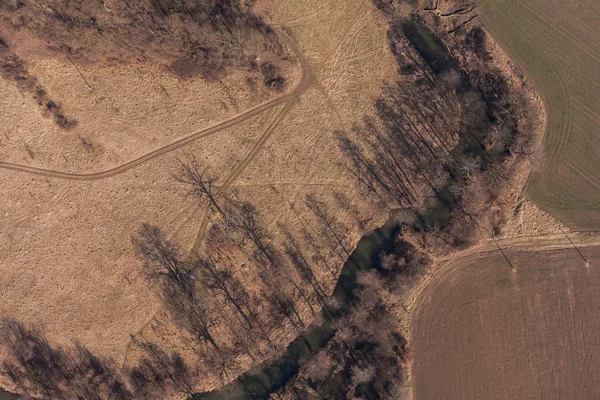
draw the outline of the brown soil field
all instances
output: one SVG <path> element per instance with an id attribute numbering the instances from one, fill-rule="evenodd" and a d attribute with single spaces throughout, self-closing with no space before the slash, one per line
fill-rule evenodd
<path id="1" fill-rule="evenodd" d="M 118 364 L 127 363 L 132 334 L 189 355 L 189 343 L 177 336 L 152 286 L 142 277 L 130 238 L 144 221 L 161 227 L 167 236 L 188 249 L 200 245 L 211 218 L 205 204 L 198 204 L 173 177 L 183 152 L 193 154 L 219 176 L 219 183 L 257 205 L 269 230 L 281 222 L 296 234 L 304 221 L 313 218 L 304 205 L 305 194 L 314 193 L 325 200 L 332 215 L 350 228 L 349 247 L 353 247 L 361 234 L 351 215 L 332 200 L 334 191 L 341 191 L 354 201 L 368 228 L 380 225 L 387 215 L 374 213 L 372 203 L 360 196 L 352 180 L 339 163 L 341 156 L 332 132 L 337 128 L 349 128 L 371 110 L 383 79 L 395 76 L 396 66 L 386 44 L 386 25 L 369 0 L 329 2 L 272 0 L 255 5 L 269 23 L 288 33 L 288 46 L 296 58 L 287 64 L 288 89 L 279 97 L 261 89 L 254 91 L 240 72 L 210 84 L 199 79 L 183 82 L 157 70 L 128 67 L 79 67 L 92 89 L 88 89 L 75 68 L 63 60 L 22 54 L 33 74 L 78 124 L 69 131 L 60 130 L 51 119 L 43 117 L 36 103 L 7 82 L 0 80 L 0 107 L 3 116 L 0 139 L 0 316 L 16 318 L 31 326 L 41 326 L 52 343 L 67 345 L 77 340 L 99 356 L 112 358 Z M 283 346 L 297 334 L 290 326 L 276 333 L 274 341 Z M 206 390 L 222 384 L 216 379 L 203 379 L 197 390 Z M 250 360 L 240 360 L 236 374 L 249 367 Z"/>
<path id="2" fill-rule="evenodd" d="M 542 97 L 547 117 L 544 141 L 544 162 L 539 172 L 533 176 L 528 187 L 528 196 L 562 222 L 584 229 L 597 229 L 600 224 L 599 180 L 600 169 L 597 157 L 600 141 L 598 133 L 598 124 L 600 112 L 598 66 L 600 49 L 598 15 L 600 11 L 599 2 L 592 0 L 563 1 L 555 0 L 483 0 L 478 10 L 481 22 L 528 77 Z"/>
<path id="3" fill-rule="evenodd" d="M 522 238 L 517 241 L 528 245 L 518 250 L 511 247 L 503 250 L 517 271 L 512 271 L 504 257 L 497 251 L 474 249 L 441 266 L 417 299 L 412 317 L 411 341 L 414 357 L 412 368 L 412 386 L 415 399 L 592 399 L 600 397 L 600 387 L 596 378 L 600 370 L 597 350 L 600 302 L 597 293 L 600 277 L 597 260 L 600 255 L 600 248 L 583 244 L 597 242 L 597 238 L 575 236 L 573 240 L 590 264 L 589 268 L 575 249 L 569 246 L 566 238 Z M 562 243 L 563 249 L 546 250 Z"/>

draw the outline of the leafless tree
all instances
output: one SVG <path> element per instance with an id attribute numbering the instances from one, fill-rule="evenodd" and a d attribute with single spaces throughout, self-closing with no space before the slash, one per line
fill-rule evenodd
<path id="1" fill-rule="evenodd" d="M 262 291 L 262 295 L 265 300 L 271 307 L 271 309 L 275 314 L 288 320 L 297 331 L 301 333 L 301 328 L 304 327 L 304 323 L 301 317 L 298 313 L 291 299 L 291 296 L 287 295 L 281 290 L 271 290 L 267 289 Z"/>
<path id="2" fill-rule="evenodd" d="M 326 235 L 331 237 L 334 244 L 339 245 L 348 259 L 350 257 L 350 253 L 344 242 L 344 237 L 347 232 L 346 227 L 341 224 L 330 215 L 324 203 L 316 198 L 316 196 L 312 194 L 307 194 L 306 199 L 306 206 L 312 211 L 324 228 Z"/>
<path id="3" fill-rule="evenodd" d="M 359 211 L 348 196 L 344 193 L 340 191 L 336 191 L 333 196 L 336 201 L 342 210 L 347 211 L 353 218 L 356 222 L 359 229 L 362 230 L 365 228 L 365 223 L 361 216 Z"/>
<path id="4" fill-rule="evenodd" d="M 210 343 L 215 350 L 221 351 L 212 333 L 213 321 L 209 306 L 210 300 L 206 294 L 202 293 L 197 293 L 195 286 L 188 286 L 188 291 L 182 291 L 180 287 L 164 282 L 162 289 L 163 300 L 173 319 L 176 324 L 192 333 L 199 341 L 204 341 Z"/>
<path id="5" fill-rule="evenodd" d="M 194 156 L 190 154 L 186 154 L 184 160 L 180 160 L 180 172 L 174 177 L 177 181 L 188 186 L 189 188 L 189 194 L 194 196 L 200 199 L 207 198 L 210 204 L 223 216 L 225 216 L 224 212 L 217 201 L 218 191 L 215 187 L 216 177 L 210 174 L 208 168 L 202 166 Z"/>
<path id="6" fill-rule="evenodd" d="M 132 242 L 136 250 L 138 256 L 143 262 L 143 272 L 149 279 L 154 280 L 161 279 L 171 281 L 183 291 L 188 293 L 191 282 L 189 275 L 190 268 L 178 246 L 165 238 L 160 228 L 145 223 L 141 225 L 136 236 L 132 238 Z"/>
<path id="7" fill-rule="evenodd" d="M 159 228 L 144 223 L 139 230 L 137 236 L 132 239 L 139 258 L 144 262 L 143 271 L 149 279 L 156 281 L 160 284 L 164 302 L 174 318 L 175 322 L 191 332 L 200 340 L 206 341 L 219 351 L 219 347 L 211 333 L 212 324 L 208 307 L 208 298 L 199 295 L 190 264 L 184 257 L 176 244 L 166 239 Z"/>
<path id="8" fill-rule="evenodd" d="M 137 398 L 165 398 L 170 394 L 183 392 L 189 395 L 193 394 L 193 388 L 191 382 L 191 372 L 180 354 L 175 352 L 169 353 L 163 350 L 154 344 L 146 342 L 135 342 L 142 351 L 143 357 L 138 361 L 136 365 L 129 369 L 129 379 Z"/>
<path id="9" fill-rule="evenodd" d="M 249 327 L 253 325 L 251 318 L 255 313 L 250 303 L 250 299 L 249 295 L 240 281 L 233 274 L 230 270 L 218 267 L 213 257 L 201 258 L 197 256 L 194 262 L 194 267 L 198 274 L 202 284 L 222 297 L 232 306 L 233 306 Z"/>
<path id="10" fill-rule="evenodd" d="M 227 216 L 225 219 L 226 226 L 234 235 L 238 236 L 241 245 L 248 241 L 254 246 L 259 258 L 263 258 L 272 266 L 277 267 L 277 254 L 270 242 L 270 236 L 260 223 L 259 220 L 260 213 L 252 203 L 246 201 L 230 200 L 227 204 Z"/>
<path id="11" fill-rule="evenodd" d="M 10 319 L 4 319 L 0 325 L 0 341 L 9 349 L 10 359 L 3 363 L 2 372 L 27 395 L 43 396 L 55 399 L 96 399 L 115 398 L 125 400 L 133 399 L 132 395 L 121 380 L 117 378 L 113 362 L 108 359 L 102 359 L 96 356 L 83 346 L 77 343 L 69 349 L 51 345 L 41 330 L 27 328 L 20 322 Z"/>

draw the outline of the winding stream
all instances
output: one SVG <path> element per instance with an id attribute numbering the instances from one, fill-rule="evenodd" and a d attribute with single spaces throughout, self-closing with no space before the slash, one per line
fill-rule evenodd
<path id="1" fill-rule="evenodd" d="M 266 361 L 243 374 L 233 382 L 216 391 L 195 394 L 190 400 L 254 400 L 267 399 L 271 393 L 285 385 L 299 371 L 299 361 L 309 353 L 313 353 L 326 346 L 336 331 L 334 322 L 348 312 L 352 304 L 353 292 L 357 285 L 357 273 L 380 266 L 379 256 L 383 252 L 388 253 L 392 250 L 394 237 L 399 228 L 389 222 L 382 227 L 363 236 L 343 268 L 332 296 L 340 306 L 336 311 L 322 312 L 323 322 L 320 326 L 311 327 L 307 332 L 294 340 L 280 358 Z M 457 67 L 456 61 L 447 52 L 441 41 L 424 25 L 417 21 L 408 20 L 403 24 L 403 29 L 416 49 L 438 75 Z M 430 219 L 440 219 L 445 216 L 431 215 Z"/>
<path id="2" fill-rule="evenodd" d="M 234 381 L 220 389 L 211 392 L 194 394 L 190 400 L 252 400 L 267 399 L 271 393 L 285 385 L 298 372 L 300 359 L 311 352 L 315 352 L 324 347 L 335 334 L 334 322 L 348 312 L 351 306 L 353 298 L 353 291 L 357 286 L 356 278 L 358 272 L 368 270 L 379 266 L 379 257 L 382 252 L 389 253 L 393 247 L 393 240 L 397 230 L 396 225 L 388 224 L 363 236 L 345 264 L 342 270 L 332 296 L 339 305 L 337 309 L 328 313 L 322 311 L 323 323 L 319 326 L 311 327 L 302 335 L 289 344 L 284 354 L 278 359 L 266 361 L 243 374 Z"/>

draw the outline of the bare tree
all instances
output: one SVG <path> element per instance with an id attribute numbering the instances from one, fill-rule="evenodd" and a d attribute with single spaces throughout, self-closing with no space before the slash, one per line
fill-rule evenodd
<path id="1" fill-rule="evenodd" d="M 160 228 L 145 223 L 141 225 L 137 235 L 132 238 L 132 242 L 135 247 L 138 257 L 143 261 L 143 272 L 150 280 L 165 279 L 170 281 L 177 285 L 182 291 L 189 292 L 189 286 L 191 282 L 189 278 L 189 266 L 185 260 L 178 246 L 165 238 Z"/>
<path id="2" fill-rule="evenodd" d="M 333 196 L 336 201 L 342 210 L 347 211 L 353 218 L 356 222 L 359 229 L 363 230 L 365 226 L 364 222 L 360 215 L 359 211 L 346 194 L 340 191 L 336 191 Z"/>
<path id="3" fill-rule="evenodd" d="M 267 288 L 262 294 L 263 297 L 271 307 L 276 314 L 290 321 L 293 327 L 299 332 L 304 325 L 304 323 L 289 296 L 288 296 L 280 290 L 276 290 L 272 291 Z M 294 318 L 295 316 L 298 322 Z"/>
<path id="4" fill-rule="evenodd" d="M 143 271 L 150 280 L 158 281 L 161 285 L 163 300 L 176 322 L 194 334 L 198 339 L 209 342 L 215 349 L 220 350 L 211 333 L 211 322 L 208 307 L 208 302 L 205 296 L 199 296 L 197 290 L 190 263 L 186 261 L 179 248 L 176 244 L 166 239 L 159 228 L 144 223 L 139 230 L 137 236 L 132 239 L 139 258 L 144 262 Z"/>
<path id="5" fill-rule="evenodd" d="M 183 291 L 177 286 L 164 282 L 162 289 L 163 299 L 167 308 L 170 312 L 175 323 L 190 332 L 200 341 L 204 341 L 210 343 L 215 350 L 221 351 L 212 334 L 212 330 L 213 322 L 211 316 L 209 305 L 209 300 L 207 296 L 196 293 L 195 287 L 189 286 L 189 291 Z"/>
<path id="6" fill-rule="evenodd" d="M 189 186 L 189 194 L 199 198 L 197 199 L 207 198 L 210 204 L 223 216 L 225 215 L 217 200 L 218 192 L 215 187 L 216 177 L 210 174 L 208 168 L 202 166 L 195 157 L 188 153 L 184 161 L 180 160 L 180 171 L 175 177 L 176 181 Z"/>
<path id="7" fill-rule="evenodd" d="M 228 228 L 241 235 L 241 239 L 242 245 L 247 239 L 251 242 L 255 248 L 259 257 L 265 258 L 271 266 L 276 267 L 278 262 L 276 251 L 270 243 L 270 236 L 260 223 L 258 219 L 260 214 L 256 208 L 252 203 L 245 201 L 230 200 L 227 205 L 227 214 L 225 221 Z"/>
<path id="8" fill-rule="evenodd" d="M 27 328 L 20 322 L 10 319 L 4 319 L 0 325 L 0 340 L 9 350 L 10 360 L 5 361 L 2 367 L 2 372 L 16 385 L 24 392 L 32 396 L 42 396 L 55 399 L 83 399 L 98 400 L 112 397 L 121 400 L 129 400 L 134 398 L 122 381 L 117 377 L 113 362 L 108 359 L 102 359 L 96 356 L 83 346 L 77 343 L 69 349 L 51 345 L 41 330 Z"/>
<path id="9" fill-rule="evenodd" d="M 204 259 L 197 256 L 194 263 L 195 268 L 199 273 L 202 284 L 224 298 L 227 302 L 235 308 L 239 314 L 248 325 L 252 326 L 251 318 L 254 314 L 250 301 L 249 295 L 240 281 L 233 274 L 230 270 L 217 267 L 216 262 L 210 257 Z"/>
<path id="10" fill-rule="evenodd" d="M 345 233 L 338 232 L 339 226 L 336 226 L 337 221 L 332 217 L 329 214 L 324 203 L 320 201 L 312 194 L 308 194 L 306 197 L 306 206 L 314 213 L 325 228 L 325 232 L 333 237 L 335 243 L 337 243 L 343 250 L 347 257 L 350 257 L 350 253 L 346 247 L 343 240 L 343 236 Z"/>
<path id="11" fill-rule="evenodd" d="M 137 398 L 165 398 L 168 394 L 179 393 L 183 392 L 189 395 L 193 394 L 193 388 L 191 382 L 191 372 L 180 354 L 175 352 L 169 353 L 161 349 L 154 344 L 146 342 L 136 342 L 143 353 L 143 358 L 133 367 L 129 371 L 130 381 Z"/>

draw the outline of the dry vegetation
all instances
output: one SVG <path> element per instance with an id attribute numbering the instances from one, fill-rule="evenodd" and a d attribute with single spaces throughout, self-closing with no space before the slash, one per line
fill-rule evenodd
<path id="1" fill-rule="evenodd" d="M 335 319 L 335 336 L 321 349 L 316 349 L 301 359 L 299 365 L 299 370 L 293 380 L 272 396 L 287 399 L 321 398 L 326 399 L 354 398 L 358 399 L 365 398 L 399 399 L 408 398 L 409 392 L 404 385 L 406 378 L 406 367 L 411 357 L 411 353 L 406 338 L 403 334 L 397 314 L 404 308 L 405 292 L 416 282 L 432 262 L 428 257 L 404 239 L 397 239 L 391 252 L 382 252 L 376 269 L 361 271 L 356 276 L 357 286 L 352 295 L 352 304 L 347 314 Z M 413 229 L 407 224 L 402 224 L 401 234 L 408 234 Z"/>
<path id="2" fill-rule="evenodd" d="M 386 84 L 382 95 L 375 103 L 376 115 L 366 117 L 350 131 L 338 131 L 337 137 L 349 171 L 364 190 L 393 212 L 393 221 L 400 224 L 400 234 L 391 255 L 383 255 L 379 272 L 367 272 L 358 276 L 359 285 L 353 305 L 347 316 L 337 320 L 335 336 L 324 350 L 306 356 L 301 363 L 299 375 L 279 393 L 286 398 L 377 398 L 396 399 L 411 396 L 404 384 L 409 368 L 410 352 L 397 315 L 401 313 L 411 287 L 432 264 L 428 257 L 444 255 L 485 238 L 498 236 L 515 206 L 530 165 L 536 142 L 537 105 L 518 77 L 487 49 L 490 41 L 481 27 L 463 18 L 463 12 L 438 13 L 411 7 L 409 3 L 377 2 L 390 21 L 388 40 L 399 67 L 399 77 L 395 82 Z"/>
<path id="3" fill-rule="evenodd" d="M 20 91 L 31 96 L 42 108 L 44 114 L 51 115 L 58 126 L 63 129 L 73 128 L 77 121 L 64 113 L 62 105 L 48 97 L 47 90 L 29 70 L 27 63 L 18 53 L 64 58 L 74 68 L 89 90 L 94 90 L 81 70 L 82 65 L 143 65 L 163 68 L 186 80 L 199 76 L 207 80 L 218 80 L 235 69 L 262 75 L 262 82 L 267 88 L 280 92 L 286 87 L 286 79 L 280 70 L 282 58 L 286 58 L 286 50 L 273 30 L 256 15 L 248 4 L 243 4 L 238 1 L 204 1 L 171 3 L 156 1 L 130 3 L 122 2 L 88 2 L 66 3 L 58 1 L 42 3 L 31 1 L 5 1 L 0 4 L 0 72 L 5 81 L 14 82 Z M 82 144 L 88 151 L 94 150 L 93 139 L 80 136 Z M 29 150 L 30 157 L 34 158 L 33 151 Z"/>
<path id="4" fill-rule="evenodd" d="M 214 296 L 215 337 L 218 347 L 233 348 L 235 357 L 224 372 L 208 362 L 212 345 L 198 342 L 161 302 L 161 283 L 146 280 L 130 240 L 144 222 L 159 227 L 165 239 L 179 246 L 186 262 L 195 242 L 204 261 L 210 261 L 201 251 L 220 216 L 206 210 L 207 203 L 188 194 L 188 187 L 174 179 L 186 154 L 192 154 L 218 178 L 217 187 L 239 202 L 251 202 L 258 211 L 259 221 L 309 302 L 294 288 L 283 293 L 292 292 L 299 317 L 292 317 L 297 325 L 308 324 L 321 304 L 313 286 L 328 295 L 346 255 L 345 249 L 331 247 L 332 233 L 324 234 L 317 215 L 307 207 L 306 194 L 315 195 L 311 206 L 334 219 L 347 251 L 353 248 L 362 232 L 380 224 L 386 212 L 374 212 L 370 200 L 360 198 L 352 180 L 338 164 L 341 156 L 331 132 L 369 110 L 382 77 L 391 76 L 395 67 L 385 47 L 385 26 L 374 12 L 356 22 L 356 2 L 346 2 L 320 16 L 329 18 L 328 25 L 315 21 L 288 30 L 306 51 L 311 75 L 310 85 L 226 128 L 186 144 L 184 152 L 171 152 L 103 177 L 70 181 L 53 172 L 80 174 L 120 165 L 192 132 L 220 122 L 270 100 L 270 95 L 258 86 L 256 94 L 246 83 L 246 75 L 233 72 L 219 81 L 207 82 L 196 78 L 184 83 L 149 65 L 76 65 L 94 90 L 88 90 L 75 67 L 58 59 L 19 53 L 27 62 L 29 70 L 78 123 L 71 131 L 58 130 L 52 121 L 44 118 L 32 99 L 21 95 L 13 84 L 3 81 L 3 109 L 10 111 L 2 136 L 3 159 L 53 170 L 46 176 L 2 168 L 1 259 L 3 300 L 0 313 L 24 322 L 26 329 L 40 327 L 52 348 L 69 349 L 78 341 L 111 368 L 124 366 L 122 382 L 132 394 L 135 388 L 127 373 L 144 358 L 144 350 L 134 342 L 152 343 L 170 354 L 179 352 L 194 375 L 194 391 L 216 388 L 275 352 L 262 333 L 254 337 L 241 330 L 237 337 L 228 326 L 248 325 L 223 294 Z M 228 249 L 231 260 L 217 258 L 220 273 L 228 268 L 260 305 L 259 321 L 273 324 L 268 310 L 287 312 L 278 299 L 262 299 L 263 285 L 250 243 L 237 250 Z M 279 351 L 299 333 L 286 316 L 267 335 Z M 275 22 L 286 22 L 291 12 L 313 7 L 308 2 L 290 10 L 274 2 Z M 310 281 L 301 261 L 300 252 L 311 266 L 316 278 Z M 260 341 L 250 354 L 237 343 L 250 340 Z M 2 359 L 16 362 L 7 347 L 2 347 Z M 294 70 L 288 88 L 301 81 L 298 71 Z M 92 143 L 92 151 L 81 145 L 78 135 Z M 74 393 L 60 383 L 66 398 Z M 287 241 L 284 229 L 291 234 L 295 242 Z M 359 4 L 363 10 L 372 5 L 366 1 Z M 254 329 L 261 329 L 247 312 Z M 28 143 L 34 157 L 22 148 Z"/>
<path id="5" fill-rule="evenodd" d="M 539 116 L 537 105 L 524 85 L 488 48 L 490 41 L 481 27 L 474 24 L 467 29 L 455 21 L 443 19 L 436 14 L 423 11 L 406 15 L 406 9 L 387 4 L 382 8 L 390 20 L 388 38 L 399 67 L 399 79 L 385 85 L 384 94 L 375 103 L 376 117 L 366 116 L 363 123 L 354 127 L 351 132 L 338 132 L 339 145 L 346 156 L 348 170 L 367 192 L 379 199 L 387 208 L 416 210 L 419 219 L 418 230 L 432 232 L 433 236 L 455 246 L 477 240 L 478 236 L 496 236 L 514 208 L 523 178 L 532 164 L 531 157 L 536 150 L 536 132 Z"/>
<path id="6" fill-rule="evenodd" d="M 49 99 L 45 89 L 40 85 L 35 76 L 30 75 L 23 60 L 14 54 L 10 54 L 0 59 L 0 73 L 5 80 L 14 82 L 18 89 L 24 93 L 31 95 L 36 103 L 43 108 L 43 113 L 52 115 L 56 124 L 64 129 L 72 128 L 77 122 L 68 118 L 63 113 L 60 106 L 53 101 Z"/>
<path id="7" fill-rule="evenodd" d="M 343 3 L 327 11 L 306 0 L 293 6 L 308 13 L 296 15 L 278 2 L 256 7 L 286 28 L 306 52 L 294 51 L 304 70 L 294 93 L 274 101 L 256 117 L 228 129 L 229 141 L 219 136 L 187 144 L 178 158 L 166 155 L 107 170 L 109 184 L 89 182 L 78 183 L 69 208 L 75 210 L 68 223 L 80 233 L 73 239 L 69 229 L 56 233 L 50 211 L 39 225 L 25 215 L 12 225 L 28 224 L 26 231 L 7 229 L 5 265 L 20 257 L 34 275 L 47 260 L 55 272 L 65 256 L 79 255 L 79 269 L 99 280 L 113 274 L 111 292 L 128 312 L 114 311 L 125 325 L 106 332 L 116 343 L 88 338 L 106 325 L 111 313 L 98 318 L 98 304 L 86 304 L 94 327 L 81 336 L 77 315 L 62 315 L 72 326 L 53 325 L 48 334 L 9 319 L 4 324 L 5 375 L 20 391 L 57 398 L 164 398 L 173 394 L 209 390 L 232 381 L 251 366 L 280 355 L 288 343 L 326 315 L 333 324 L 333 337 L 324 348 L 305 355 L 292 382 L 274 387 L 282 398 L 400 398 L 406 395 L 405 380 L 410 351 L 397 318 L 409 289 L 431 265 L 431 256 L 449 253 L 486 237 L 496 237 L 515 206 L 535 148 L 536 104 L 520 79 L 503 61 L 484 30 L 473 21 L 470 7 L 442 13 L 435 6 L 402 1 L 377 2 Z M 183 77 L 219 78 L 213 72 L 231 66 L 259 70 L 266 86 L 281 89 L 285 83 L 274 63 L 256 49 L 283 56 L 273 32 L 245 4 L 224 2 L 183 3 L 175 8 L 156 2 L 128 7 L 106 3 L 94 6 L 91 20 L 85 8 L 20 3 L 4 7 L 11 29 L 52 40 L 51 54 L 65 54 L 79 62 L 116 63 L 137 61 L 166 65 Z M 331 317 L 338 305 L 328 301 L 341 270 L 361 234 L 388 218 L 401 231 L 391 252 L 382 254 L 377 270 L 358 274 L 349 314 Z M 21 165 L 9 167 L 4 177 L 17 197 L 43 180 L 51 192 L 62 185 L 61 178 L 88 178 L 55 170 L 36 170 Z M 34 229 L 33 242 L 42 244 L 41 233 L 86 247 L 41 257 L 30 242 L 24 255 L 14 249 L 30 236 Z M 7 305 L 5 315 L 23 312 L 31 326 L 52 323 L 30 312 Z M 103 207 L 104 212 L 87 218 L 80 215 L 89 204 Z M 22 273 L 7 277 L 5 287 L 24 284 Z M 372 49 L 383 41 L 385 29 L 390 52 Z M 141 40 L 137 44 L 122 39 L 123 33 Z M 249 45 L 254 50 L 249 58 L 240 54 Z M 107 302 L 107 292 L 90 290 Z M 33 79 L 21 87 L 38 89 Z M 70 285 L 69 296 L 82 300 Z M 111 46 L 124 51 L 117 59 Z M 87 199 L 86 190 L 102 195 Z M 55 289 L 42 281 L 45 293 Z M 33 306 L 46 298 L 37 294 Z M 314 31 L 328 34 L 325 42 Z M 32 172 L 43 177 L 17 175 Z M 240 46 L 241 36 L 251 41 Z M 51 344 L 61 337 L 63 346 Z"/>
<path id="8" fill-rule="evenodd" d="M 211 0 L 170 2 L 166 1 L 142 1 L 133 3 L 118 1 L 87 1 L 69 2 L 53 1 L 41 3 L 33 1 L 8 1 L 0 3 L 0 17 L 3 22 L 5 34 L 11 39 L 27 32 L 43 43 L 46 52 L 67 56 L 71 60 L 81 63 L 98 63 L 109 64 L 134 62 L 163 65 L 182 78 L 191 78 L 198 75 L 208 79 L 216 79 L 224 75 L 229 68 L 260 69 L 265 76 L 265 84 L 279 90 L 283 89 L 284 79 L 277 80 L 274 63 L 283 56 L 285 50 L 272 29 L 253 12 L 250 5 L 237 0 L 219 1 Z M 11 40 L 6 40 L 8 47 L 12 47 Z"/>

